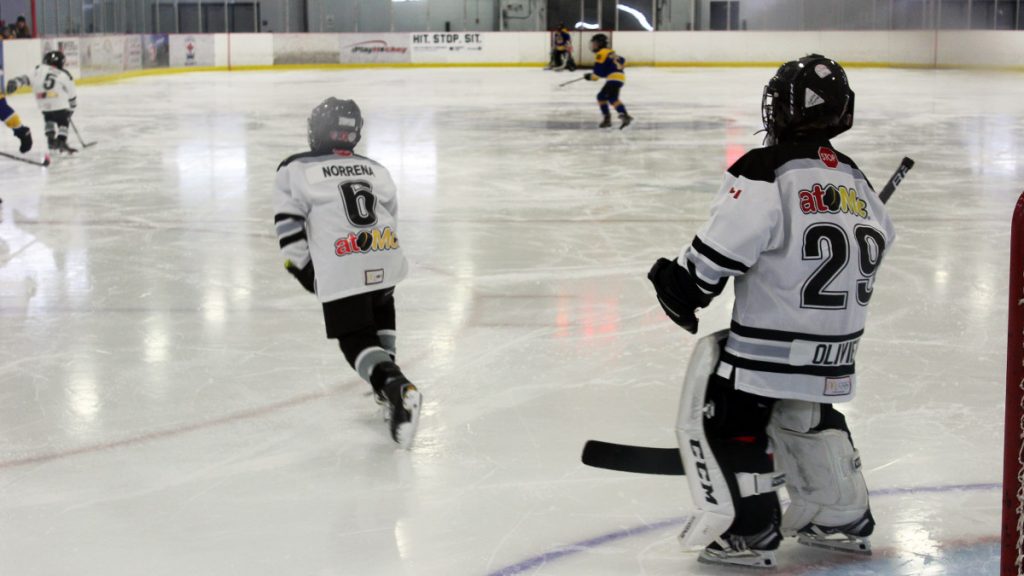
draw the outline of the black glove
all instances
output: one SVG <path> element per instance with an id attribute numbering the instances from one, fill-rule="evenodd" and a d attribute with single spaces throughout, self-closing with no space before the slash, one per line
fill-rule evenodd
<path id="1" fill-rule="evenodd" d="M 595 77 L 593 73 L 587 73 L 584 75 L 584 79 L 588 81 L 591 81 L 595 79 Z"/>
<path id="2" fill-rule="evenodd" d="M 658 301 L 669 318 L 678 325 L 694 335 L 697 331 L 698 320 L 695 314 L 696 309 L 707 305 L 711 298 L 703 294 L 685 269 L 678 265 L 677 260 L 669 260 L 665 258 L 659 258 L 648 274 L 648 278 L 653 284 L 657 294 Z"/>
<path id="3" fill-rule="evenodd" d="M 287 259 L 285 266 L 288 272 L 292 274 L 307 291 L 315 294 L 315 274 L 312 259 L 307 265 L 300 269 Z"/>
<path id="4" fill-rule="evenodd" d="M 29 128 L 26 125 L 13 130 L 15 135 L 21 142 L 19 150 L 22 154 L 29 152 L 32 148 L 33 142 Z"/>
<path id="5" fill-rule="evenodd" d="M 12 79 L 7 82 L 6 87 L 6 94 L 12 94 L 17 91 L 19 87 L 17 81 Z"/>

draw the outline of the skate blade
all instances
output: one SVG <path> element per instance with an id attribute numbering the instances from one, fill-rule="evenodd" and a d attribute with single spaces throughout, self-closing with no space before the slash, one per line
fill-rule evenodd
<path id="1" fill-rule="evenodd" d="M 410 418 L 408 422 L 402 423 L 396 427 L 395 440 L 402 449 L 410 449 L 417 431 L 422 401 L 422 395 L 417 389 L 409 392 L 403 397 L 403 407 L 410 414 Z"/>
<path id="2" fill-rule="evenodd" d="M 740 554 L 721 556 L 710 554 L 703 550 L 698 557 L 698 562 L 703 564 L 736 567 L 744 568 L 754 570 L 773 570 L 777 566 L 774 552 L 767 551 L 763 552 L 756 552 L 750 551 Z"/>
<path id="3" fill-rule="evenodd" d="M 834 540 L 814 538 L 803 535 L 798 535 L 797 542 L 802 545 L 834 551 L 862 555 L 872 555 L 870 542 L 866 540 L 848 539 L 838 539 Z"/>

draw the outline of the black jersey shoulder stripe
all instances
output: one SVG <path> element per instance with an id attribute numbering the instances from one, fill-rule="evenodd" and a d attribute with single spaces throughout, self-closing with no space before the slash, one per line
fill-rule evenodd
<path id="1" fill-rule="evenodd" d="M 757 180 L 771 183 L 776 180 L 776 169 L 793 160 L 808 159 L 819 160 L 819 148 L 825 147 L 835 152 L 839 161 L 849 166 L 855 171 L 860 171 L 857 165 L 851 158 L 836 150 L 827 139 L 816 139 L 805 141 L 773 145 L 748 151 L 728 169 L 729 173 L 736 177 L 743 177 L 749 180 Z"/>
<path id="2" fill-rule="evenodd" d="M 768 329 L 744 326 L 735 321 L 731 321 L 730 331 L 738 335 L 753 338 L 790 342 L 797 340 L 802 340 L 818 342 L 843 342 L 860 338 L 863 334 L 863 329 L 853 333 L 842 335 L 824 335 Z"/>
<path id="3" fill-rule="evenodd" d="M 368 157 L 356 154 L 352 154 L 352 158 L 363 160 L 368 162 L 374 165 L 379 167 L 384 168 L 380 163 Z"/>
<path id="4" fill-rule="evenodd" d="M 302 240 L 307 240 L 307 235 L 304 229 L 300 231 L 286 237 L 280 238 L 279 242 L 280 248 L 284 248 L 289 245 Z"/>
<path id="5" fill-rule="evenodd" d="M 275 224 L 285 220 L 290 220 L 305 221 L 306 219 L 304 216 L 286 213 L 279 213 L 274 215 L 274 220 Z"/>
<path id="6" fill-rule="evenodd" d="M 728 168 L 728 172 L 737 178 L 741 177 L 751 180 L 773 183 L 775 179 L 775 169 L 777 165 L 774 159 L 774 146 L 750 150 Z"/>
<path id="7" fill-rule="evenodd" d="M 288 165 L 294 161 L 299 159 L 323 156 L 323 154 L 311 151 L 305 151 L 290 156 L 280 163 L 277 169 L 278 171 L 282 168 Z"/>
<path id="8" fill-rule="evenodd" d="M 700 254 L 719 267 L 736 271 L 742 273 L 746 273 L 749 269 L 749 267 L 738 261 L 730 258 L 722 254 L 706 244 L 696 235 L 691 244 L 695 251 Z"/>
<path id="9" fill-rule="evenodd" d="M 826 377 L 841 377 L 850 376 L 855 373 L 855 364 L 835 366 L 817 366 L 807 365 L 799 366 L 755 360 L 739 357 L 723 350 L 721 354 L 721 361 L 730 364 L 735 367 L 755 371 L 785 374 L 799 374 Z"/>

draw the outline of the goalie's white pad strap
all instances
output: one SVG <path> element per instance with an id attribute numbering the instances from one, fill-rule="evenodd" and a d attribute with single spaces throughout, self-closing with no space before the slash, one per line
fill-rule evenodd
<path id="1" fill-rule="evenodd" d="M 786 473 L 786 483 L 792 502 L 783 517 L 782 528 L 784 534 L 790 534 L 812 523 L 826 527 L 837 527 L 859 520 L 868 509 L 869 501 L 865 482 L 860 469 L 860 458 L 844 431 L 831 429 L 820 431 L 795 431 L 779 425 L 780 422 L 792 423 L 796 421 L 809 422 L 815 418 L 808 418 L 807 402 L 796 402 L 796 419 L 786 404 L 792 401 L 783 400 L 776 403 L 768 432 L 773 444 L 776 466 Z"/>
<path id="2" fill-rule="evenodd" d="M 772 492 L 782 487 L 785 483 L 785 473 L 736 473 L 736 479 L 739 489 L 739 493 L 742 498 Z"/>
<path id="3" fill-rule="evenodd" d="M 686 547 L 707 545 L 726 531 L 732 523 L 735 515 L 735 509 L 726 479 L 707 441 L 704 431 L 705 399 L 708 380 L 717 365 L 719 354 L 719 341 L 727 337 L 729 331 L 725 330 L 698 339 L 691 356 L 684 383 L 677 420 L 676 433 L 692 499 L 699 512 L 690 519 L 680 536 L 680 543 Z"/>

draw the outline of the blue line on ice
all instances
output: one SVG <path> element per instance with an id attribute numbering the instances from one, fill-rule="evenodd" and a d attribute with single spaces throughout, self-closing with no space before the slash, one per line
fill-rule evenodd
<path id="1" fill-rule="evenodd" d="M 676 517 L 652 523 L 628 528 L 608 533 L 559 547 L 491 572 L 487 576 L 511 576 L 520 574 L 549 562 L 590 550 L 609 543 L 627 538 L 644 534 L 682 523 L 686 517 Z M 1003 486 L 999 483 L 980 483 L 978 484 L 962 484 L 942 486 L 927 486 L 883 489 L 872 491 L 870 496 L 877 497 L 922 493 L 943 493 L 963 491 L 975 491 L 998 490 Z"/>

